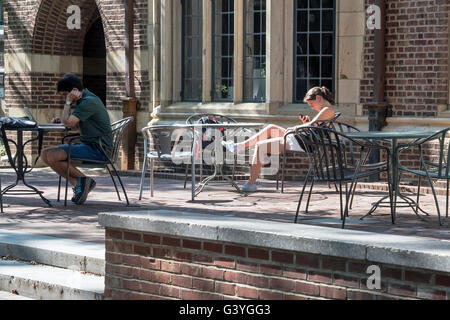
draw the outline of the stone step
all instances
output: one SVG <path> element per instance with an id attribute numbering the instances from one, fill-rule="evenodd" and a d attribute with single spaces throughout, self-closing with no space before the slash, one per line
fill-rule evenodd
<path id="1" fill-rule="evenodd" d="M 6 260 L 0 260 L 0 291 L 14 292 L 21 296 L 39 300 L 102 300 L 104 292 L 104 277 L 73 270 L 34 264 L 20 261 Z"/>
<path id="2" fill-rule="evenodd" d="M 40 235 L 23 233 L 17 231 L 3 230 L 0 230 L 0 257 L 7 256 L 26 261 L 34 261 L 41 264 L 86 272 L 94 274 L 104 275 L 105 267 L 105 248 L 104 244 L 52 237 Z"/>
<path id="3" fill-rule="evenodd" d="M 21 296 L 17 294 L 9 292 L 4 291 L 0 291 L 0 300 L 35 300 L 27 297 Z"/>

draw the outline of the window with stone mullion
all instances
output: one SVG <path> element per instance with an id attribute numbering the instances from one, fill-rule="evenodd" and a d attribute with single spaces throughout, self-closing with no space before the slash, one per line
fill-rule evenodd
<path id="1" fill-rule="evenodd" d="M 305 95 L 309 88 L 316 86 L 325 86 L 332 91 L 334 91 L 335 81 L 334 77 L 335 57 L 334 53 L 335 37 L 335 0 L 295 0 L 295 25 L 294 72 L 295 79 L 294 88 L 294 102 L 302 102 Z"/>

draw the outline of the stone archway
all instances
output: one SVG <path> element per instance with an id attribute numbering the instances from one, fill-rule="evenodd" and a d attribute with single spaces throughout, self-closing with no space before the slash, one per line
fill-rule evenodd
<path id="1" fill-rule="evenodd" d="M 76 74 L 83 78 L 84 84 L 106 102 L 106 46 L 104 26 L 97 2 L 93 0 L 64 0 L 60 1 L 42 0 L 36 15 L 31 48 L 34 59 L 40 59 L 40 66 L 31 71 L 33 96 L 37 99 L 31 106 L 41 109 L 61 109 L 61 97 L 50 95 L 50 90 L 54 90 L 56 82 L 61 75 L 68 72 Z M 80 28 L 70 29 L 67 24 L 69 15 L 66 8 L 74 4 L 80 8 Z"/>

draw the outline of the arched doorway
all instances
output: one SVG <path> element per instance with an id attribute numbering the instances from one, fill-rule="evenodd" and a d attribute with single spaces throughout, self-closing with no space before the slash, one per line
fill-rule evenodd
<path id="1" fill-rule="evenodd" d="M 83 48 L 83 78 L 84 86 L 99 97 L 106 106 L 106 52 L 105 37 L 101 18 L 99 17 L 94 21 L 92 23 L 86 33 Z"/>
<path id="2" fill-rule="evenodd" d="M 74 73 L 81 76 L 87 88 L 106 102 L 106 48 L 105 33 L 99 8 L 96 0 L 74 0 L 69 4 L 80 8 L 79 12 L 67 12 L 69 1 L 41 0 L 38 6 L 32 39 L 32 54 L 38 56 L 40 65 L 33 65 L 30 73 L 31 81 L 32 101 L 27 105 L 40 109 L 35 113 L 48 113 L 47 117 L 56 112 L 51 110 L 59 110 L 64 102 L 61 97 L 54 90 L 57 80 L 65 73 Z M 80 22 L 78 27 L 69 27 L 68 18 L 79 16 Z M 49 90 L 43 91 L 44 86 Z"/>

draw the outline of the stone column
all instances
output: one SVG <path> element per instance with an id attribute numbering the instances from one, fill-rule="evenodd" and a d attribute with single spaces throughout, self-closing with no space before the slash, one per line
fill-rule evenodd
<path id="1" fill-rule="evenodd" d="M 336 70 L 336 86 L 335 99 L 341 112 L 349 116 L 362 115 L 362 106 L 360 103 L 360 83 L 364 76 L 363 71 L 364 40 L 366 23 L 366 17 L 364 5 L 363 1 L 353 1 L 339 0 L 336 5 L 337 10 L 336 35 L 336 54 L 335 59 L 337 67 Z"/>
<path id="2" fill-rule="evenodd" d="M 267 59 L 266 66 L 267 64 L 266 101 L 266 112 L 269 114 L 276 114 L 279 108 L 283 103 L 283 94 L 284 90 L 283 83 L 284 78 L 283 74 L 284 66 L 283 52 L 284 44 L 284 8 L 285 0 L 267 0 L 267 28 L 266 53 Z"/>
<path id="3" fill-rule="evenodd" d="M 243 82 L 244 78 L 243 74 L 244 51 L 244 46 L 243 48 L 245 34 L 244 33 L 244 0 L 234 0 L 234 6 L 235 10 L 234 15 L 234 75 L 234 104 L 241 103 L 243 100 Z"/>
<path id="4" fill-rule="evenodd" d="M 160 22 L 161 10 L 161 0 L 152 0 L 148 7 L 149 11 L 149 26 L 148 31 L 149 53 L 149 61 L 151 76 L 150 74 L 151 105 L 151 112 L 160 105 L 160 80 L 161 75 L 160 71 L 161 65 L 161 26 Z"/>
<path id="5" fill-rule="evenodd" d="M 173 56 L 172 67 L 173 77 L 172 75 L 173 83 L 173 87 L 172 102 L 181 101 L 182 75 L 182 59 L 185 59 L 182 56 L 182 18 L 182 6 L 181 1 L 172 1 L 173 10 L 172 23 L 173 45 Z"/>
<path id="6" fill-rule="evenodd" d="M 294 48 L 296 44 L 294 38 L 294 1 L 284 1 L 284 27 L 285 31 L 284 36 L 284 84 L 283 100 L 284 104 L 291 104 L 293 101 L 293 80 L 295 75 L 294 64 Z"/>
<path id="7" fill-rule="evenodd" d="M 173 53 L 172 19 L 173 7 L 173 0 L 161 0 L 161 98 L 160 96 L 161 104 L 161 108 L 170 105 L 173 101 Z"/>
<path id="8" fill-rule="evenodd" d="M 203 55 L 202 62 L 203 66 L 202 85 L 203 88 L 202 93 L 202 99 L 203 103 L 207 103 L 212 101 L 212 59 L 213 55 L 212 48 L 212 34 L 213 30 L 212 19 L 213 12 L 212 11 L 212 0 L 203 0 L 203 25 L 202 29 L 203 37 L 202 41 L 203 45 Z"/>

